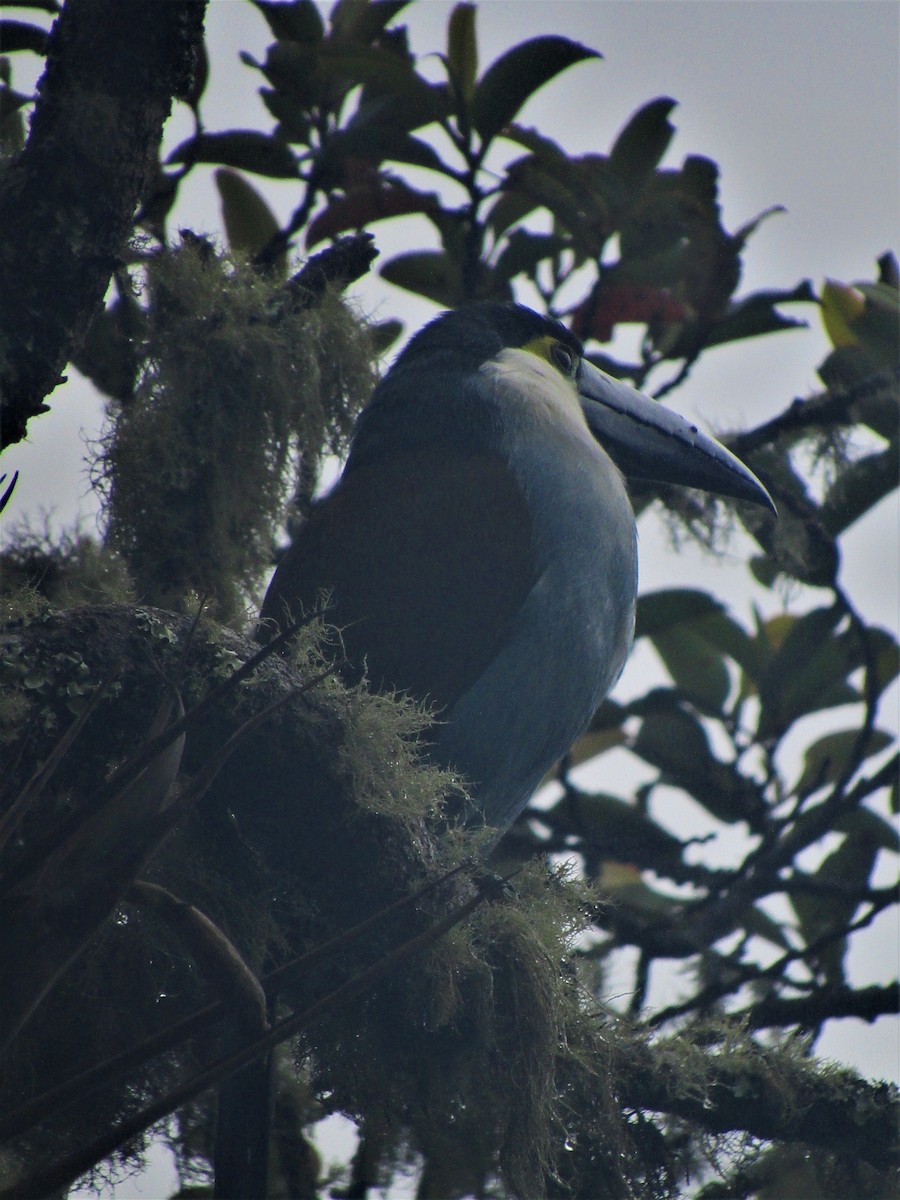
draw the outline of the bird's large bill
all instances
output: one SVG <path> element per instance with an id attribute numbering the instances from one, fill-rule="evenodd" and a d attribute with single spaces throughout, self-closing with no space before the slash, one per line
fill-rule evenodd
<path id="1" fill-rule="evenodd" d="M 579 368 L 578 383 L 582 409 L 589 428 L 627 477 L 653 480 L 693 487 L 754 502 L 775 511 L 775 506 L 764 486 L 742 462 L 723 446 L 675 413 L 623 382 L 615 379 L 583 360 Z"/>

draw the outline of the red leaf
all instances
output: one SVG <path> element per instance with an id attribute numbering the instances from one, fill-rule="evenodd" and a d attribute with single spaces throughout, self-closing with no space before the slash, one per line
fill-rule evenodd
<path id="1" fill-rule="evenodd" d="M 572 330 L 581 339 L 593 338 L 599 341 L 610 341 L 615 325 L 622 323 L 680 323 L 690 316 L 684 306 L 666 290 L 634 282 L 622 282 L 603 285 L 578 306 L 573 315 Z"/>

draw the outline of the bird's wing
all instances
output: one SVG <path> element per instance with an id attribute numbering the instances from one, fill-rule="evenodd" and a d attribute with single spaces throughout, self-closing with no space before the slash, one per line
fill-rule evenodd
<path id="1" fill-rule="evenodd" d="M 282 623 L 287 611 L 296 616 L 313 608 L 323 593 L 330 593 L 332 606 L 326 619 L 340 629 L 347 658 L 358 673 L 363 669 L 375 687 L 404 691 L 447 711 L 490 665 L 536 580 L 532 525 L 526 499 L 503 459 L 491 454 L 469 454 L 447 447 L 402 452 L 347 472 L 335 490 L 317 505 L 275 573 L 262 609 L 262 619 Z"/>

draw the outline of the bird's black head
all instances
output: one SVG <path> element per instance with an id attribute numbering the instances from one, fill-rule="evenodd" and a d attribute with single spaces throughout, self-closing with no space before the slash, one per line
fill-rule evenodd
<path id="1" fill-rule="evenodd" d="M 770 496 L 751 472 L 723 447 L 671 411 L 585 361 L 581 341 L 560 323 L 518 304 L 479 302 L 442 314 L 413 337 L 379 385 L 358 421 L 348 469 L 402 446 L 425 445 L 444 439 L 463 445 L 487 445 L 503 435 L 505 418 L 499 407 L 485 402 L 486 392 L 474 385 L 482 367 L 508 350 L 526 350 L 553 366 L 572 383 L 572 404 L 580 407 L 582 422 L 627 477 L 682 484 L 755 502 L 774 510 Z M 533 398 L 533 372 L 526 370 L 522 390 Z M 543 376 L 540 387 L 552 387 L 552 377 Z"/>
<path id="2" fill-rule="evenodd" d="M 484 402 L 484 394 L 475 385 L 481 366 L 496 359 L 503 350 L 525 348 L 554 364 L 564 375 L 573 375 L 582 357 L 581 341 L 560 323 L 514 303 L 477 302 L 441 314 L 414 335 L 375 390 L 357 422 L 348 468 L 352 469 L 386 453 L 443 440 L 470 445 L 486 444 L 496 432 L 497 413 Z"/>
<path id="3" fill-rule="evenodd" d="M 476 302 L 442 314 L 428 324 L 413 337 L 395 362 L 393 371 L 400 371 L 427 358 L 433 367 L 439 367 L 441 360 L 446 360 L 455 370 L 472 371 L 494 358 L 503 349 L 555 343 L 568 349 L 576 362 L 582 356 L 583 348 L 577 337 L 561 323 L 515 303 Z"/>

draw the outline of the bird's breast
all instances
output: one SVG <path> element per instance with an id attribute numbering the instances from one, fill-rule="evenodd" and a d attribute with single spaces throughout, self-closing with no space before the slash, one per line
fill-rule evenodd
<path id="1" fill-rule="evenodd" d="M 621 673 L 632 641 L 637 583 L 636 532 L 633 512 L 621 473 L 594 438 L 584 438 L 577 427 L 537 420 L 531 429 L 526 419 L 513 426 L 509 460 L 527 500 L 533 523 L 534 550 L 547 624 L 553 635 L 548 640 L 548 652 L 562 657 L 563 661 L 583 664 L 573 675 L 583 680 L 592 693 L 589 704 L 597 704 Z"/>

